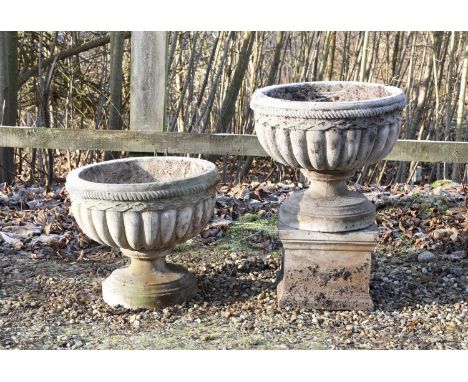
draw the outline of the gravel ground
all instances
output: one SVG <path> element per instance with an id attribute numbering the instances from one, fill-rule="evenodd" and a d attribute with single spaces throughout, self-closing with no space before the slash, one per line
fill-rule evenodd
<path id="1" fill-rule="evenodd" d="M 374 312 L 349 311 L 341 312 L 305 310 L 278 310 L 276 299 L 276 285 L 281 255 L 280 244 L 277 237 L 275 214 L 277 205 L 294 186 L 249 186 L 231 190 L 220 190 L 215 220 L 202 235 L 178 248 L 168 259 L 185 266 L 197 276 L 200 291 L 195 299 L 182 305 L 160 310 L 130 310 L 108 307 L 101 298 L 101 280 L 127 261 L 116 251 L 84 241 L 77 227 L 59 223 L 54 234 L 54 221 L 45 220 L 50 235 L 68 235 L 63 243 L 60 238 L 48 244 L 34 238 L 46 235 L 39 232 L 18 244 L 7 238 L 0 246 L 0 348 L 5 349 L 464 349 L 468 348 L 467 321 L 467 235 L 462 192 L 458 185 L 439 187 L 400 187 L 390 192 L 374 189 L 367 195 L 379 206 L 377 221 L 381 228 L 379 244 L 373 254 L 371 293 L 375 306 Z M 17 190 L 6 190 L 3 199 L 4 207 L 0 232 L 10 232 L 9 225 L 19 214 L 19 209 L 10 204 Z M 37 216 L 44 209 L 39 202 L 37 209 L 31 209 L 27 214 Z M 36 192 L 29 200 L 53 199 Z M 66 195 L 55 198 L 68 207 Z M 73 240 L 72 231 L 76 233 L 83 251 Z"/>

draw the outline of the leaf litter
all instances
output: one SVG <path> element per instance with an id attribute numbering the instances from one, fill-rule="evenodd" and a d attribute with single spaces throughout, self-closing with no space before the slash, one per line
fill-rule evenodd
<path id="1" fill-rule="evenodd" d="M 42 187 L 21 185 L 0 188 L 0 348 L 39 349 L 154 348 L 220 348 L 417 349 L 467 349 L 467 261 L 468 232 L 466 194 L 462 185 L 449 182 L 440 185 L 376 187 L 352 186 L 363 191 L 376 206 L 379 242 L 372 259 L 371 292 L 376 308 L 373 312 L 332 312 L 303 309 L 277 309 L 276 286 L 281 260 L 281 248 L 276 229 L 276 216 L 279 205 L 292 191 L 304 188 L 301 183 L 263 183 L 253 182 L 233 186 L 219 185 L 214 219 L 198 237 L 178 247 L 168 259 L 186 266 L 198 278 L 199 292 L 193 301 L 160 310 L 131 310 L 108 307 L 102 299 L 100 282 L 115 269 L 127 263 L 118 251 L 94 242 L 84 235 L 70 213 L 70 202 L 62 183 L 49 192 Z M 428 251 L 433 256 L 418 256 Z"/>

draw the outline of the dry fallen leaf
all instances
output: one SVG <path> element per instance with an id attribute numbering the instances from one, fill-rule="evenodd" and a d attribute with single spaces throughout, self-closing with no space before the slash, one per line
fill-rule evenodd
<path id="1" fill-rule="evenodd" d="M 80 254 L 78 258 L 77 257 L 76 262 L 81 262 L 83 260 L 84 256 L 84 251 L 82 250 L 80 250 Z"/>
<path id="2" fill-rule="evenodd" d="M 50 234 L 50 230 L 52 225 L 53 224 L 49 223 L 45 225 L 44 226 L 44 231 L 46 234 Z"/>

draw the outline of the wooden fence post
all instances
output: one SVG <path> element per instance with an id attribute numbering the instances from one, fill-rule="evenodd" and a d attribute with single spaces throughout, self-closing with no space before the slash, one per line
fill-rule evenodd
<path id="1" fill-rule="evenodd" d="M 157 131 L 161 132 L 165 130 L 165 124 L 166 120 L 165 115 L 166 91 L 167 74 L 166 61 L 167 40 L 166 32 L 132 32 L 131 41 L 131 82 L 130 87 L 131 91 L 130 106 L 130 130 Z"/>

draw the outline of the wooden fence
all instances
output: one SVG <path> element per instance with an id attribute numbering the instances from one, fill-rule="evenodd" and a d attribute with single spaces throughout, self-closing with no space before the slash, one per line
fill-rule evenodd
<path id="1" fill-rule="evenodd" d="M 86 129 L 66 129 L 0 126 L 0 147 L 35 148 L 70 150 L 93 150 L 143 152 L 173 154 L 182 154 L 193 153 L 219 155 L 267 156 L 257 139 L 255 135 L 217 134 L 201 134 L 166 132 L 96 130 Z M 413 140 L 398 140 L 393 150 L 387 155 L 386 160 L 403 161 L 461 163 L 468 163 L 468 142 L 423 141 Z"/>

